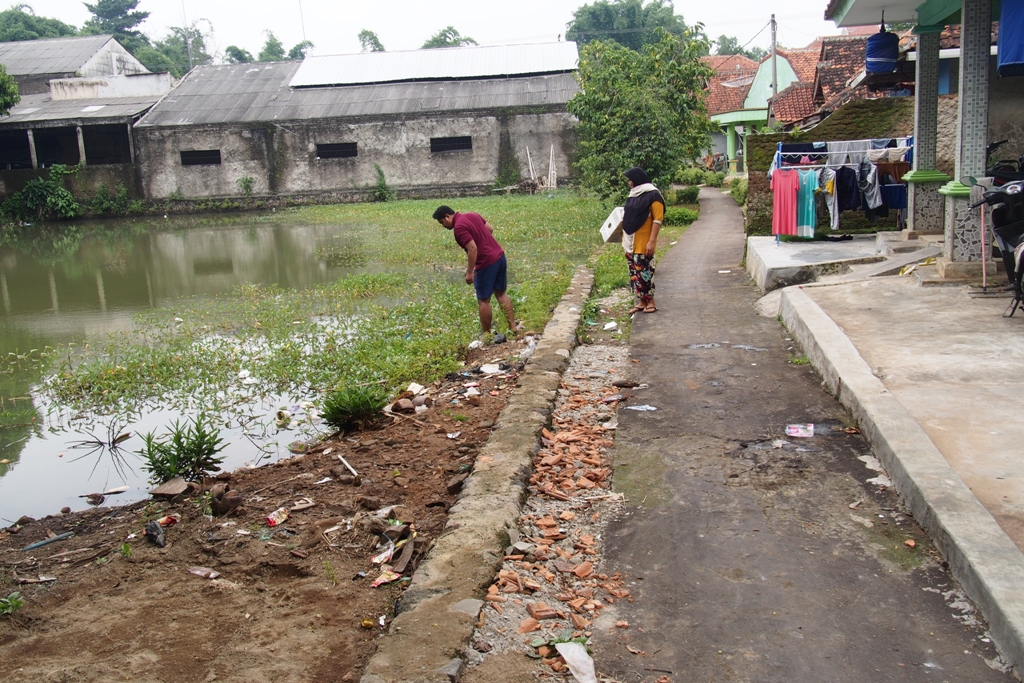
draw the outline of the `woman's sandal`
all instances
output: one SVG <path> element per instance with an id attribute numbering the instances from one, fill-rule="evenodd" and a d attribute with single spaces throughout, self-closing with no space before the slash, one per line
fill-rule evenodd
<path id="1" fill-rule="evenodd" d="M 642 309 L 644 313 L 653 313 L 657 311 L 658 310 L 656 306 L 652 304 L 647 306 Z"/>
<path id="2" fill-rule="evenodd" d="M 627 313 L 627 315 L 631 316 L 637 313 L 645 311 L 645 306 L 637 305 L 630 309 Z"/>

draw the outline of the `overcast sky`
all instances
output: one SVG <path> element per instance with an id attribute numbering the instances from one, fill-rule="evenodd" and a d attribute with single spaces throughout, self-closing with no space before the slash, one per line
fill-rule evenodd
<path id="1" fill-rule="evenodd" d="M 340 54 L 360 51 L 357 35 L 362 28 L 375 32 L 387 51 L 418 49 L 429 36 L 449 25 L 483 45 L 554 41 L 562 34 L 574 11 L 587 2 L 579 0 L 517 0 L 510 2 L 451 0 L 378 0 L 374 2 L 354 2 L 343 0 L 141 0 L 138 9 L 151 14 L 141 26 L 144 33 L 155 39 L 162 38 L 170 27 L 205 18 L 213 27 L 212 51 L 221 52 L 230 44 L 257 54 L 265 40 L 264 30 L 271 29 L 287 49 L 306 38 L 316 45 L 311 54 Z M 767 26 L 772 11 L 776 14 L 779 44 L 794 47 L 804 46 L 817 36 L 838 34 L 835 24 L 822 20 L 827 0 L 778 0 L 773 4 L 757 0 L 677 0 L 675 10 L 689 23 L 702 22 L 712 40 L 722 34 L 736 37 L 740 43 L 767 48 L 770 42 Z M 24 0 L 38 15 L 54 17 L 79 27 L 91 16 L 81 0 Z"/>

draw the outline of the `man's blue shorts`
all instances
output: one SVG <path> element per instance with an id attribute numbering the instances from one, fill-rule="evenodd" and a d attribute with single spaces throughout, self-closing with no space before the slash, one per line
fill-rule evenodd
<path id="1" fill-rule="evenodd" d="M 497 261 L 484 268 L 474 271 L 474 286 L 476 291 L 477 299 L 481 301 L 488 301 L 495 291 L 504 292 L 507 288 L 507 260 L 504 253 Z"/>

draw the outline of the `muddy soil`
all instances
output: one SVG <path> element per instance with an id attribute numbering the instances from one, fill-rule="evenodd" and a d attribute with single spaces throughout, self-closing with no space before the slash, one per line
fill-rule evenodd
<path id="1" fill-rule="evenodd" d="M 447 511 L 458 495 L 461 476 L 471 471 L 476 456 L 517 381 L 520 340 L 471 352 L 467 369 L 429 387 L 434 403 L 424 414 L 389 417 L 371 429 L 330 438 L 305 454 L 269 466 L 220 475 L 216 480 L 241 496 L 243 505 L 222 516 L 205 515 L 201 495 L 178 500 L 142 502 L 124 507 L 98 507 L 81 513 L 54 515 L 0 532 L 0 598 L 20 590 L 26 603 L 12 617 L 0 617 L 0 681 L 206 681 L 357 681 L 391 618 L 393 607 L 417 565 L 444 527 Z M 409 525 L 416 535 L 402 578 L 374 589 L 370 584 L 382 574 L 381 566 L 372 562 L 390 518 Z M 176 513 L 181 520 L 165 529 L 167 547 L 156 547 L 143 533 L 148 522 Z M 280 526 L 268 526 L 267 515 L 280 507 L 290 508 L 308 497 L 315 505 L 292 513 Z M 507 360 L 510 370 L 487 376 L 469 371 L 475 366 Z M 23 547 L 71 531 L 74 536 L 25 552 Z M 358 485 L 347 482 L 339 454 L 360 474 Z M 459 392 L 478 381 L 480 395 L 471 399 Z"/>

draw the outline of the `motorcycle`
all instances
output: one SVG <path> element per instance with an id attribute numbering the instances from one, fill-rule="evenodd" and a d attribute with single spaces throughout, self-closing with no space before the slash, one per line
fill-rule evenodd
<path id="1" fill-rule="evenodd" d="M 993 178 L 995 186 L 1001 186 L 1007 183 L 1024 180 L 1024 153 L 1015 160 L 1007 159 L 998 160 L 988 165 L 986 169 L 986 176 Z M 997 149 L 1009 141 L 1005 140 L 988 143 L 986 150 L 986 163 Z"/>
<path id="2" fill-rule="evenodd" d="M 998 186 L 994 177 L 982 178 L 966 177 L 961 180 L 963 184 L 983 187 L 983 197 L 969 207 L 973 209 L 987 204 L 990 208 L 992 227 L 996 243 L 999 248 L 1012 293 L 1014 298 L 1003 317 L 1012 317 L 1018 308 L 1024 309 L 1022 282 L 1024 274 L 1024 173 L 1022 179 L 1006 182 Z M 983 236 L 983 241 L 987 241 L 987 237 Z"/>

